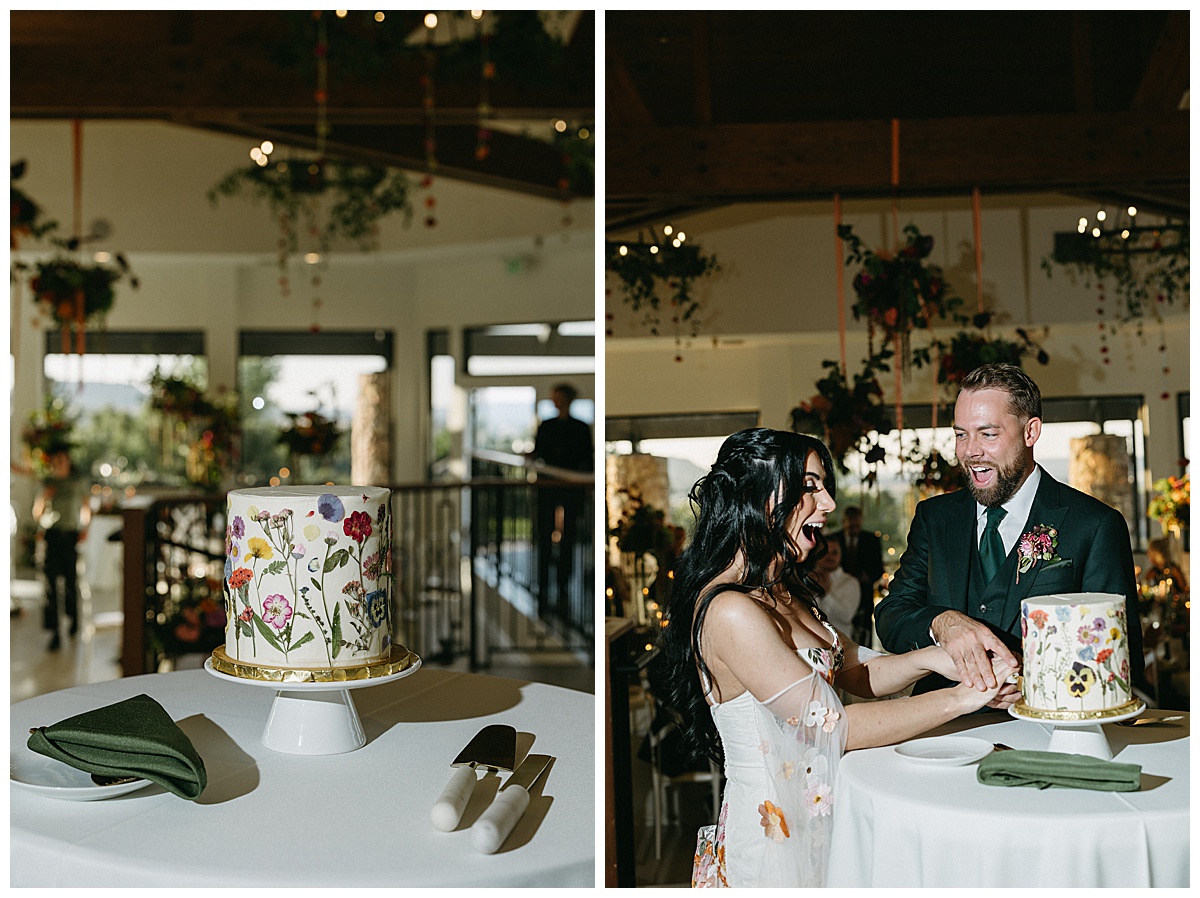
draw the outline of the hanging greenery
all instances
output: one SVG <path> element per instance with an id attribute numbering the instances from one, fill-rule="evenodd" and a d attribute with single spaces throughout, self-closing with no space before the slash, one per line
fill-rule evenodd
<path id="1" fill-rule="evenodd" d="M 156 368 L 150 379 L 149 407 L 163 416 L 165 426 L 162 443 L 165 451 L 170 451 L 176 439 L 184 444 L 186 455 L 186 475 L 189 482 L 203 489 L 216 489 L 233 469 L 236 458 L 236 439 L 241 430 L 236 396 L 224 392 L 211 399 L 198 384 L 184 376 L 166 375 Z"/>
<path id="2" fill-rule="evenodd" d="M 18 246 L 19 238 L 28 236 L 37 239 L 58 227 L 56 221 L 46 219 L 40 206 L 15 184 L 26 172 L 26 160 L 19 160 L 10 164 L 10 248 L 16 250 Z"/>
<path id="3" fill-rule="evenodd" d="M 138 288 L 139 281 L 131 272 L 126 258 L 121 254 L 116 255 L 114 264 L 81 261 L 64 253 L 53 258 L 33 264 L 30 284 L 34 300 L 45 314 L 59 325 L 83 325 L 105 317 L 115 302 L 115 285 L 123 279 L 128 279 L 132 288 Z M 63 249 L 69 242 L 55 241 Z"/>
<path id="4" fill-rule="evenodd" d="M 1055 233 L 1054 249 L 1050 257 L 1042 259 L 1042 267 L 1050 277 L 1055 265 L 1063 268 L 1071 279 L 1082 278 L 1086 287 L 1096 283 L 1111 283 L 1126 305 L 1121 321 L 1139 320 L 1149 315 L 1159 315 L 1162 305 L 1171 306 L 1186 299 L 1189 293 L 1190 273 L 1188 224 L 1154 227 L 1133 227 L 1105 232 L 1098 237 L 1076 232 Z"/>
<path id="5" fill-rule="evenodd" d="M 906 243 L 894 256 L 882 251 L 873 251 L 856 236 L 849 225 L 838 226 L 838 236 L 848 244 L 847 265 L 855 264 L 861 267 L 852 282 L 857 301 L 852 308 L 855 320 L 867 320 L 872 349 L 877 328 L 882 331 L 886 343 L 899 335 L 903 348 L 900 363 L 906 366 L 907 338 L 914 328 L 928 328 L 934 318 L 951 318 L 962 304 L 962 300 L 951 292 L 940 267 L 925 261 L 933 248 L 933 237 L 922 234 L 915 225 L 909 224 L 904 229 Z"/>
<path id="6" fill-rule="evenodd" d="M 828 373 L 816 383 L 817 391 L 808 401 L 800 403 L 790 414 L 792 431 L 818 437 L 825 442 L 842 473 L 850 473 L 845 459 L 852 450 L 862 453 L 867 463 L 873 465 L 883 460 L 885 453 L 877 438 L 893 431 L 893 420 L 883 401 L 883 393 L 877 374 L 890 369 L 887 361 L 892 355 L 891 348 L 886 348 L 864 360 L 864 368 L 854 375 L 853 385 L 848 382 L 837 361 L 825 360 L 822 364 Z M 873 469 L 867 476 L 867 483 L 875 483 L 876 473 Z"/>
<path id="7" fill-rule="evenodd" d="M 937 383 L 954 388 L 973 370 L 984 365 L 1000 363 L 1023 367 L 1024 358 L 1031 355 L 1043 366 L 1049 362 L 1048 353 L 1029 334 L 1024 328 L 1015 328 L 1016 340 L 988 336 L 983 330 L 974 331 L 960 330 L 947 341 L 935 338 L 928 346 L 913 350 L 912 361 L 917 368 L 930 364 L 933 350 L 937 349 Z M 974 317 L 975 324 L 981 328 L 986 327 L 991 320 L 991 313 L 982 313 Z"/>
<path id="8" fill-rule="evenodd" d="M 318 409 L 301 413 L 287 413 L 291 425 L 282 431 L 278 442 L 286 447 L 291 456 L 324 456 L 333 451 L 341 434 L 336 421 L 323 415 Z"/>
<path id="9" fill-rule="evenodd" d="M 377 246 L 379 221 L 395 212 L 403 212 L 406 225 L 411 221 L 410 183 L 404 173 L 390 170 L 383 166 L 335 159 L 291 159 L 258 164 L 232 171 L 208 191 L 208 198 L 215 207 L 222 197 L 248 195 L 255 201 L 265 201 L 273 215 L 279 221 L 287 253 L 296 253 L 302 226 L 306 234 L 315 234 L 322 253 L 328 250 L 334 239 L 343 238 L 355 242 L 365 251 Z M 320 214 L 324 208 L 326 214 L 322 222 Z"/>
<path id="10" fill-rule="evenodd" d="M 698 333 L 700 301 L 692 293 L 695 282 L 719 271 L 720 267 L 715 256 L 705 255 L 697 244 L 684 242 L 677 246 L 670 242 L 661 243 L 606 241 L 606 268 L 619 278 L 623 301 L 628 302 L 634 311 L 643 313 L 643 323 L 653 335 L 658 335 L 664 306 L 670 307 L 672 324 L 690 327 L 693 337 Z"/>

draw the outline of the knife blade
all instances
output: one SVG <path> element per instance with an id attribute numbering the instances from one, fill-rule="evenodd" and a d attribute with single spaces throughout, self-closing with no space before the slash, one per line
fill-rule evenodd
<path id="1" fill-rule="evenodd" d="M 452 831 L 458 824 L 476 785 L 476 769 L 481 767 L 486 769 L 512 771 L 515 763 L 516 729 L 510 725 L 494 724 L 485 727 L 478 732 L 451 763 L 452 768 L 456 768 L 445 788 L 431 809 L 431 820 L 435 828 L 444 832 Z"/>
<path id="2" fill-rule="evenodd" d="M 530 754 L 504 784 L 495 800 L 472 826 L 472 845 L 483 853 L 495 853 L 507 838 L 527 808 L 530 800 L 528 791 L 553 760 L 553 756 Z"/>

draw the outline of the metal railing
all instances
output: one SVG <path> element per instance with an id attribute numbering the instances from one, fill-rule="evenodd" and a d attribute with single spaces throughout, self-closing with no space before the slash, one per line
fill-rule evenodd
<path id="1" fill-rule="evenodd" d="M 476 457 L 473 467 L 493 473 L 458 482 L 392 485 L 394 640 L 410 648 L 430 664 L 448 666 L 464 658 L 472 669 L 488 668 L 496 657 L 511 654 L 571 653 L 583 663 L 594 664 L 594 478 L 542 467 L 532 480 L 524 458 L 493 453 Z M 155 671 L 190 646 L 171 637 L 177 631 L 196 636 L 191 621 L 216 607 L 223 611 L 225 496 L 173 493 L 133 497 L 123 508 L 125 630 L 121 668 L 126 676 Z M 194 645 L 196 651 L 210 651 L 221 640 L 208 629 Z M 183 630 L 176 626 L 184 607 L 201 610 L 189 613 Z"/>

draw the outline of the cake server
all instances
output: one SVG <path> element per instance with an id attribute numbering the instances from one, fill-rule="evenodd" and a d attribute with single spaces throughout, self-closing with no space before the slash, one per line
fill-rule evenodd
<path id="1" fill-rule="evenodd" d="M 527 808 L 530 800 L 528 791 L 555 758 L 547 755 L 530 754 L 504 784 L 496 798 L 475 823 L 471 830 L 473 847 L 484 853 L 494 853 L 505 841 Z"/>
<path id="2" fill-rule="evenodd" d="M 512 771 L 515 763 L 516 741 L 516 729 L 510 725 L 494 724 L 485 727 L 476 734 L 453 761 L 451 765 L 455 770 L 446 786 L 432 808 L 431 819 L 435 828 L 444 832 L 452 831 L 458 824 L 473 792 L 476 782 L 476 768 Z"/>

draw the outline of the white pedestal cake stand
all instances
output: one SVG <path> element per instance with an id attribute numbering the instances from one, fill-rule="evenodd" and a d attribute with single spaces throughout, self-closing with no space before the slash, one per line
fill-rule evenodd
<path id="1" fill-rule="evenodd" d="M 350 693 L 354 690 L 393 682 L 415 673 L 422 663 L 414 653 L 412 664 L 399 671 L 387 675 L 348 681 L 284 683 L 231 675 L 215 669 L 211 657 L 205 661 L 204 669 L 219 679 L 243 685 L 272 688 L 276 693 L 262 736 L 262 744 L 278 752 L 305 755 L 320 755 L 344 753 L 356 750 L 366 744 L 365 732 Z"/>
<path id="2" fill-rule="evenodd" d="M 1112 760 L 1112 752 L 1107 738 L 1102 729 L 1102 724 L 1115 723 L 1135 717 L 1145 710 L 1145 704 L 1138 701 L 1131 711 L 1102 719 L 1070 720 L 1051 720 L 1043 716 L 1035 716 L 1023 713 L 1015 706 L 1009 708 L 1010 715 L 1016 718 L 1037 723 L 1050 723 L 1054 728 L 1046 751 L 1082 755 L 1108 760 Z"/>

